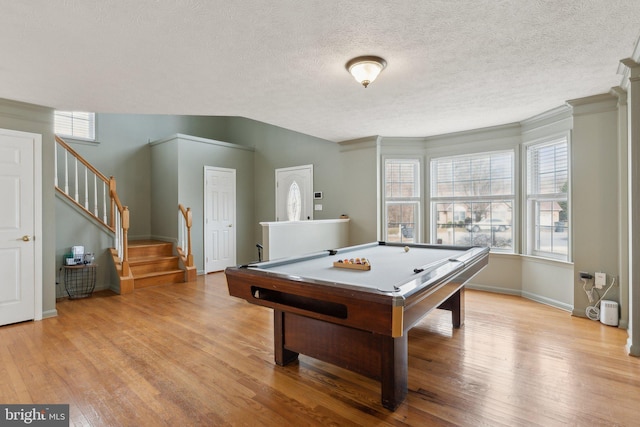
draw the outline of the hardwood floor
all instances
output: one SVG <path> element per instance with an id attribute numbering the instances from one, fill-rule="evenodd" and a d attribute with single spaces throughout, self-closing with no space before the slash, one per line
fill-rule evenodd
<path id="1" fill-rule="evenodd" d="M 394 413 L 381 407 L 378 382 L 304 356 L 293 366 L 280 367 L 273 364 L 272 311 L 228 296 L 223 274 L 199 275 L 196 281 L 136 290 L 134 294 L 120 296 L 103 291 L 85 300 L 61 300 L 57 305 L 59 317 L 0 328 L 0 403 L 70 403 L 71 425 L 112 426 L 216 426 L 220 425 L 275 426 L 346 426 L 350 425 L 473 426 L 631 426 L 640 423 L 640 359 L 625 355 L 626 331 L 571 316 L 565 312 L 516 297 L 472 291 L 467 291 L 465 327 L 452 331 L 449 312 L 434 311 L 409 333 L 409 393 L 406 400 Z"/>

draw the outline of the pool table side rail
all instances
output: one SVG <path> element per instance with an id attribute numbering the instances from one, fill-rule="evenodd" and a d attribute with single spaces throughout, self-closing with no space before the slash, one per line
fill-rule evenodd
<path id="1" fill-rule="evenodd" d="M 351 287 L 332 286 L 331 292 L 327 292 L 327 284 L 320 281 L 303 281 L 287 275 L 275 274 L 249 268 L 229 267 L 225 271 L 230 296 L 244 299 L 250 303 L 278 310 L 290 312 L 328 322 L 370 331 L 385 335 L 392 335 L 393 306 L 404 305 L 404 298 L 391 293 L 369 292 Z"/>
<path id="2" fill-rule="evenodd" d="M 349 252 L 355 252 L 373 247 L 379 246 L 380 242 L 373 242 L 344 248 L 324 250 L 307 254 L 300 256 L 293 256 L 252 263 L 240 266 L 241 267 L 247 267 L 267 269 L 273 268 L 290 263 L 292 261 L 298 262 L 324 257 L 331 255 L 342 254 Z"/>

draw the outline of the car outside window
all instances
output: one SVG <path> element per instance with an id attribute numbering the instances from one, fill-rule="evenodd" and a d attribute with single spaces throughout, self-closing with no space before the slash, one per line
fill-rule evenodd
<path id="1" fill-rule="evenodd" d="M 514 252 L 513 214 L 515 201 L 514 168 L 514 150 L 436 158 L 431 160 L 431 211 L 432 243 L 487 246 L 495 250 L 506 252 Z"/>

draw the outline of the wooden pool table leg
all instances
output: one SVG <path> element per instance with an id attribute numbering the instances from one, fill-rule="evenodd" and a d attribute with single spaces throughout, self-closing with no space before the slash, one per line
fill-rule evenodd
<path id="1" fill-rule="evenodd" d="M 459 328 L 463 326 L 465 318 L 465 299 L 464 301 L 465 293 L 465 288 L 461 287 L 455 294 L 450 297 L 452 305 L 452 322 L 454 328 Z"/>
<path id="2" fill-rule="evenodd" d="M 298 359 L 298 353 L 289 350 L 284 347 L 285 342 L 284 335 L 284 317 L 285 313 L 282 311 L 274 309 L 274 358 L 277 365 L 284 366 Z"/>
<path id="3" fill-rule="evenodd" d="M 443 309 L 451 311 L 452 317 L 452 323 L 454 328 L 459 328 L 463 326 L 465 318 L 465 303 L 464 296 L 465 288 L 461 286 L 461 288 L 451 295 L 448 299 L 438 306 L 439 309 Z"/>
<path id="4" fill-rule="evenodd" d="M 402 403 L 406 396 L 408 389 L 408 345 L 407 332 L 401 337 L 393 338 L 389 336 L 382 336 L 381 349 L 382 353 L 381 380 L 382 405 L 389 410 L 393 411 Z"/>

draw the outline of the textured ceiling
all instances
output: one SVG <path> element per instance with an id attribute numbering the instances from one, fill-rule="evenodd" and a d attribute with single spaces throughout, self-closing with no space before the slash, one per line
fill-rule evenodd
<path id="1" fill-rule="evenodd" d="M 64 109 L 103 112 L 242 116 L 337 142 L 372 135 L 395 136 L 426 136 L 514 122 L 562 105 L 566 100 L 604 93 L 622 81 L 616 73 L 619 60 L 631 56 L 640 33 L 640 2 L 633 0 L 507 0 L 443 1 L 250 0 L 119 0 L 0 0 L 0 97 Z M 343 66 L 352 57 L 368 54 L 382 56 L 389 64 L 377 80 L 366 89 L 356 84 Z"/>

